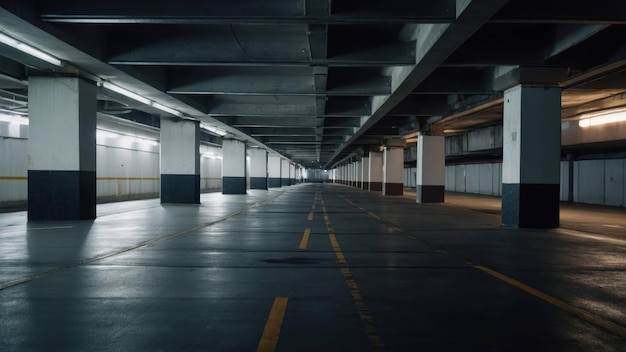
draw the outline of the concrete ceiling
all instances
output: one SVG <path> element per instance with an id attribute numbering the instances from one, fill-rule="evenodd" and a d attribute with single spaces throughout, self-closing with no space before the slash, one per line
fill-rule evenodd
<path id="1" fill-rule="evenodd" d="M 228 1 L 164 0 L 143 1 L 61 0 L 0 1 L 0 31 L 31 44 L 58 57 L 73 67 L 61 70 L 60 74 L 77 74 L 96 80 L 109 80 L 149 98 L 176 109 L 193 118 L 223 127 L 237 138 L 265 146 L 305 166 L 328 168 L 349 157 L 380 146 L 387 139 L 421 131 L 454 133 L 502 120 L 502 90 L 520 83 L 556 84 L 563 87 L 563 119 L 575 118 L 581 113 L 625 105 L 626 79 L 626 5 L 625 1 L 533 0 L 385 0 L 232 0 Z M 56 68 L 0 44 L 0 109 L 27 109 L 15 101 L 25 99 L 27 75 Z M 126 103 L 138 113 L 157 114 L 163 113 L 103 91 L 100 99 Z"/>

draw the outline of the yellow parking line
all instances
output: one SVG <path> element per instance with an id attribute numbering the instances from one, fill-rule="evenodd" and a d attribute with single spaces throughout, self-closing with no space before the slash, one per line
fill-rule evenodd
<path id="1" fill-rule="evenodd" d="M 307 246 L 311 229 L 310 228 L 306 228 L 302 237 L 299 247 L 299 249 L 304 250 L 308 247 Z"/>
<path id="2" fill-rule="evenodd" d="M 308 215 L 307 219 L 308 221 L 312 221 L 314 216 L 314 213 L 312 212 L 311 211 Z"/>
<path id="3" fill-rule="evenodd" d="M 257 348 L 257 352 L 271 352 L 275 351 L 282 326 L 288 301 L 288 297 L 276 297 L 273 304 L 262 335 Z"/>

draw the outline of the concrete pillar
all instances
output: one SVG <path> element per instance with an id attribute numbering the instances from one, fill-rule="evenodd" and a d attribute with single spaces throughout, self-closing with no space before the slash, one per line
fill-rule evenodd
<path id="1" fill-rule="evenodd" d="M 369 156 L 367 156 L 362 158 L 361 163 L 362 161 L 361 173 L 362 183 L 362 187 L 360 187 L 364 190 L 369 190 L 369 168 L 370 160 Z"/>
<path id="2" fill-rule="evenodd" d="M 417 203 L 439 203 L 444 202 L 445 174 L 445 138 L 442 136 L 419 135 L 417 143 L 417 157 L 416 180 L 416 199 Z"/>
<path id="3" fill-rule="evenodd" d="M 295 165 L 290 163 L 289 166 L 289 177 L 290 185 L 295 185 L 296 183 L 296 175 L 295 173 L 296 169 Z"/>
<path id="4" fill-rule="evenodd" d="M 76 77 L 42 77 L 30 76 L 29 81 L 29 137 L 27 146 L 28 152 L 28 220 L 71 220 L 94 219 L 96 215 L 96 116 L 97 88 L 95 84 Z"/>
<path id="5" fill-rule="evenodd" d="M 289 186 L 290 184 L 290 174 L 289 176 L 290 170 L 290 165 L 289 160 L 285 159 L 281 159 L 281 186 Z"/>
<path id="6" fill-rule="evenodd" d="M 161 180 L 160 195 L 161 203 L 200 204 L 200 169 L 199 136 L 200 130 L 198 121 L 182 120 L 176 121 L 165 118 L 161 119 L 160 134 L 160 176 Z"/>
<path id="7" fill-rule="evenodd" d="M 249 172 L 250 176 L 250 189 L 255 189 L 268 190 L 268 152 L 264 149 L 253 148 L 248 151 L 248 154 L 250 158 L 250 168 Z"/>
<path id="8" fill-rule="evenodd" d="M 268 171 L 269 175 L 268 184 L 270 188 L 274 188 L 281 187 L 281 157 L 276 155 L 270 155 L 268 158 Z"/>
<path id="9" fill-rule="evenodd" d="M 362 175 L 362 169 L 363 165 L 362 160 L 358 160 L 355 164 L 356 174 L 356 187 L 360 189 L 362 188 L 362 182 L 363 184 Z"/>
<path id="10" fill-rule="evenodd" d="M 535 85 L 519 85 L 505 91 L 504 96 L 503 156 L 502 195 L 502 222 L 504 226 L 550 228 L 559 226 L 561 130 L 561 89 L 555 86 Z"/>
<path id="11" fill-rule="evenodd" d="M 369 152 L 370 163 L 368 172 L 369 176 L 369 191 L 376 191 L 378 192 L 383 190 L 383 157 L 381 152 Z"/>
<path id="12" fill-rule="evenodd" d="M 246 155 L 246 146 L 244 142 L 231 139 L 225 139 L 222 143 L 223 154 L 222 193 L 225 194 L 246 194 L 246 168 L 247 164 Z"/>
<path id="13" fill-rule="evenodd" d="M 403 147 L 399 147 L 394 145 L 388 145 L 384 147 L 383 160 L 383 195 L 403 195 L 404 167 L 404 154 Z"/>

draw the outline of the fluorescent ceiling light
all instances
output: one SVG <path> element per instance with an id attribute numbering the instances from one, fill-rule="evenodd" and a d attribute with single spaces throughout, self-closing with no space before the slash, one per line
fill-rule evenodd
<path id="1" fill-rule="evenodd" d="M 0 33 L 0 43 L 7 45 L 23 52 L 37 58 L 59 67 L 63 67 L 64 63 L 60 60 L 36 48 L 25 43 L 15 39 L 3 33 Z"/>
<path id="2" fill-rule="evenodd" d="M 114 139 L 119 137 L 120 135 L 116 133 L 105 130 L 97 129 L 97 137 L 100 138 L 110 138 Z"/>
<path id="3" fill-rule="evenodd" d="M 209 125 L 205 123 L 201 123 L 200 126 L 202 128 L 207 130 L 220 136 L 226 136 L 227 134 L 227 132 L 213 126 Z"/>
<path id="4" fill-rule="evenodd" d="M 123 95 L 136 101 L 142 103 L 146 105 L 152 105 L 152 101 L 138 94 L 118 86 L 112 83 L 105 81 L 103 83 L 102 81 L 102 86 L 107 89 Z"/>
<path id="5" fill-rule="evenodd" d="M 171 114 L 179 117 L 183 117 L 185 115 L 184 114 L 176 110 L 171 108 L 155 102 L 151 102 L 151 105 L 156 108 L 160 110 Z"/>
<path id="6" fill-rule="evenodd" d="M 626 121 L 626 110 L 622 109 L 619 110 L 615 110 L 604 113 L 598 114 L 594 114 L 594 116 L 587 117 L 583 117 L 579 122 L 579 126 L 583 128 L 611 123 Z"/>
<path id="7" fill-rule="evenodd" d="M 12 123 L 22 125 L 29 125 L 29 120 L 26 118 L 21 116 L 4 114 L 0 114 L 0 121 Z"/>

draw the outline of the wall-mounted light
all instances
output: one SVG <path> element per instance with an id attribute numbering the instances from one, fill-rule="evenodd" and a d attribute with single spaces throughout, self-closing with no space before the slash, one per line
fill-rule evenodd
<path id="1" fill-rule="evenodd" d="M 583 115 L 579 122 L 579 126 L 583 128 L 600 125 L 619 122 L 626 121 L 626 109 L 615 109 L 617 110 L 612 110 L 598 113 Z"/>
<path id="2" fill-rule="evenodd" d="M 54 65 L 59 67 L 63 67 L 64 63 L 59 59 L 32 46 L 9 36 L 3 33 L 0 33 L 0 42 L 6 45 L 14 48 L 27 54 Z"/>
<path id="3" fill-rule="evenodd" d="M 29 119 L 22 116 L 5 114 L 0 113 L 0 121 L 5 122 L 7 122 L 12 124 L 25 125 L 29 125 Z"/>
<path id="4" fill-rule="evenodd" d="M 227 132 L 213 126 L 209 125 L 205 123 L 200 123 L 200 127 L 211 132 L 216 134 L 220 136 L 224 136 L 227 135 Z"/>
<path id="5" fill-rule="evenodd" d="M 138 102 L 142 103 L 146 105 L 151 105 L 151 100 L 148 99 L 138 94 L 121 87 L 109 82 L 105 81 L 103 82 L 102 83 L 102 87 L 132 99 Z"/>

